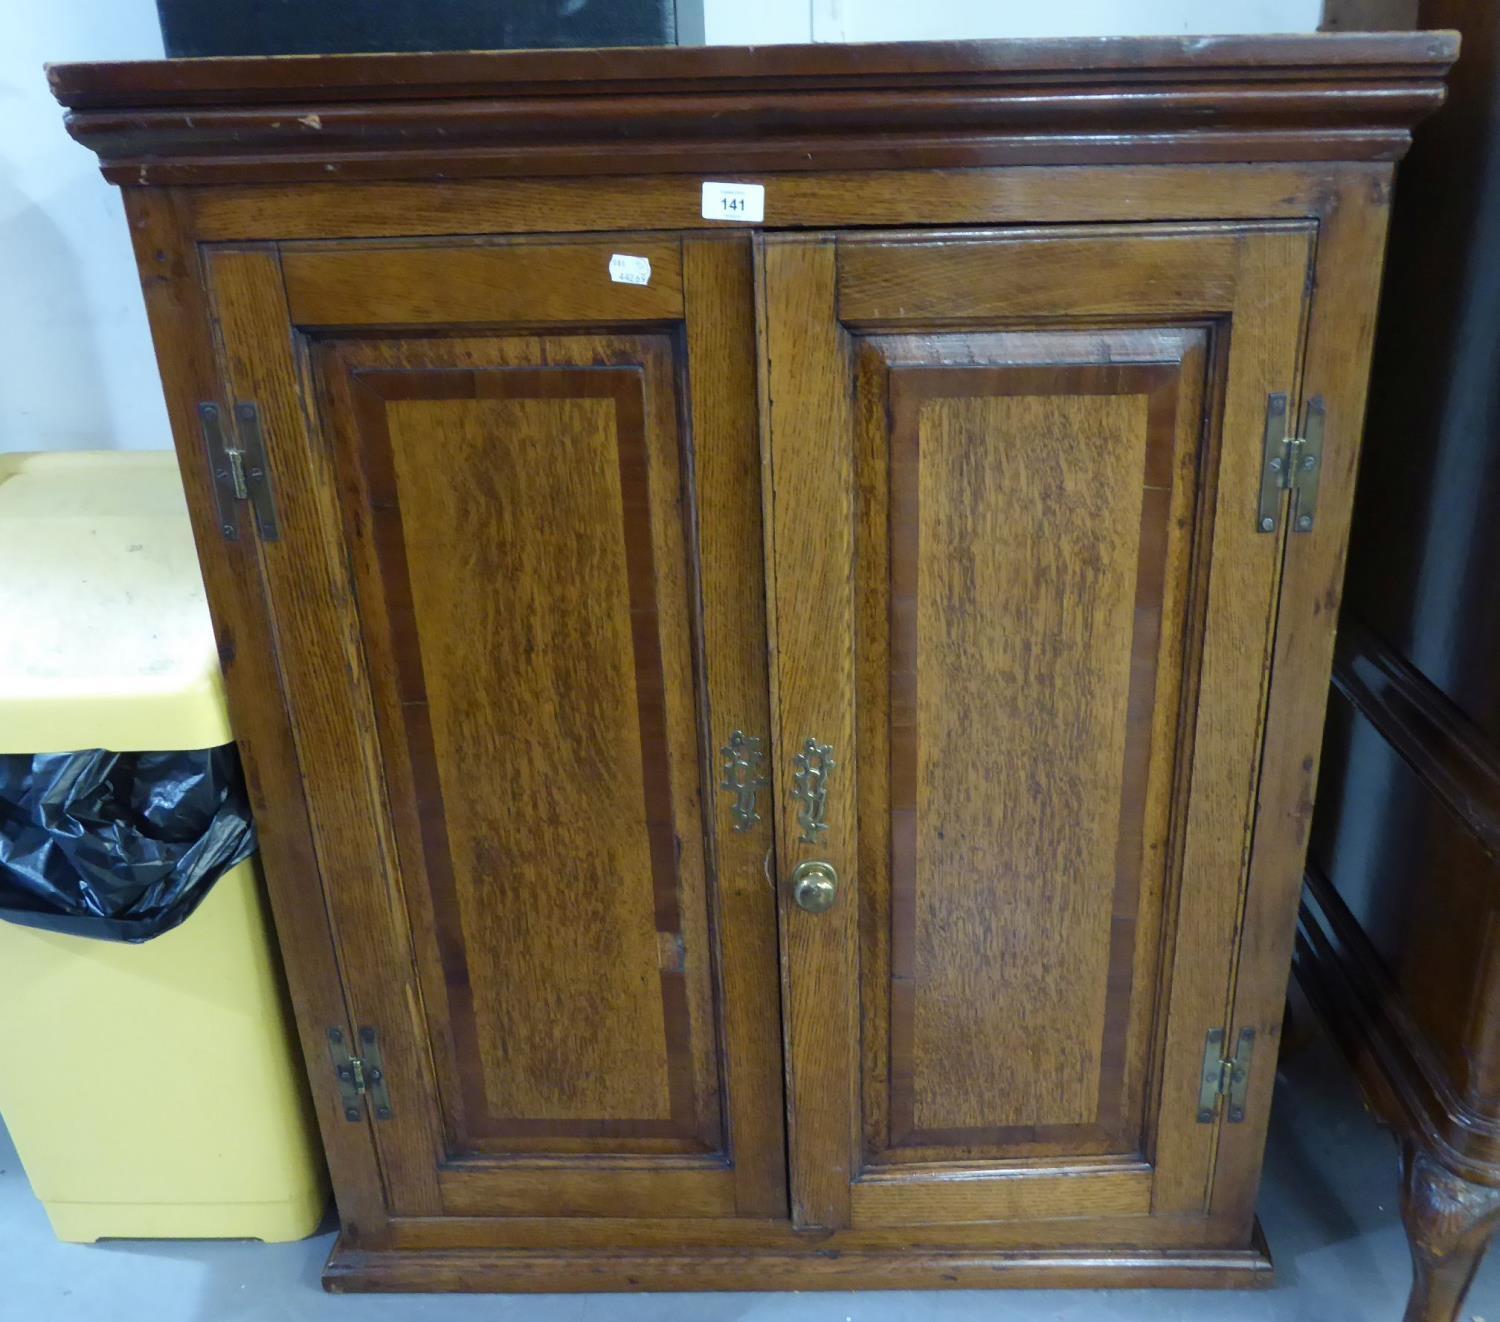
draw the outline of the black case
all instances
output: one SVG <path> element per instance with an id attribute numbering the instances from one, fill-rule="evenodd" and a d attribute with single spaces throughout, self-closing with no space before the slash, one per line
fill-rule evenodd
<path id="1" fill-rule="evenodd" d="M 156 0 L 166 53 L 170 57 L 459 50 L 689 44 L 701 39 L 701 0 L 556 0 L 290 0 Z M 686 11 L 696 7 L 696 26 Z"/>

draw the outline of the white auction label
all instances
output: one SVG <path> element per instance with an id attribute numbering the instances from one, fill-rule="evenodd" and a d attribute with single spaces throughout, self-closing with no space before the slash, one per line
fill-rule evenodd
<path id="1" fill-rule="evenodd" d="M 609 274 L 613 282 L 644 286 L 650 283 L 651 267 L 649 258 L 616 253 L 611 256 L 609 264 Z"/>
<path id="2" fill-rule="evenodd" d="M 702 185 L 701 215 L 706 219 L 748 223 L 755 223 L 764 221 L 765 193 L 764 185 L 705 181 Z"/>

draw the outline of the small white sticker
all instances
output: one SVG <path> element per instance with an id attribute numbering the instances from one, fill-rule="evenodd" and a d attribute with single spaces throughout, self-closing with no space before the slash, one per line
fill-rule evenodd
<path id="1" fill-rule="evenodd" d="M 651 273 L 651 266 L 648 258 L 617 253 L 612 255 L 609 264 L 610 279 L 615 282 L 643 286 L 649 284 Z"/>
<path id="2" fill-rule="evenodd" d="M 746 223 L 755 223 L 764 221 L 765 191 L 764 185 L 704 181 L 702 185 L 701 215 L 706 219 Z"/>

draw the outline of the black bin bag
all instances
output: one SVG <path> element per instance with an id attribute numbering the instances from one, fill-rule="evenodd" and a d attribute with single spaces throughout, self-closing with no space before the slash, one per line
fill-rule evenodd
<path id="1" fill-rule="evenodd" d="M 232 743 L 213 749 L 147 753 L 116 753 L 99 750 L 53 754 L 0 754 L 0 919 L 48 931 L 121 942 L 143 942 L 172 929 L 187 919 L 219 877 L 254 851 L 255 834 L 237 750 Z"/>

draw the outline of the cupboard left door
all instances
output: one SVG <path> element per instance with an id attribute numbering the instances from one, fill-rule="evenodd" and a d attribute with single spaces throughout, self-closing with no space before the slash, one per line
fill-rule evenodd
<path id="1" fill-rule="evenodd" d="M 756 791 L 768 722 L 750 258 L 743 239 L 626 238 L 209 248 L 203 256 L 232 418 L 254 403 L 274 489 L 280 532 L 262 548 L 280 664 L 343 982 L 362 1049 L 373 1029 L 390 1103 L 353 1122 L 370 1124 L 388 1217 L 771 1217 L 786 1215 L 774 898 L 765 878 L 769 806 Z M 613 278 L 617 252 L 650 263 L 647 284 Z"/>

